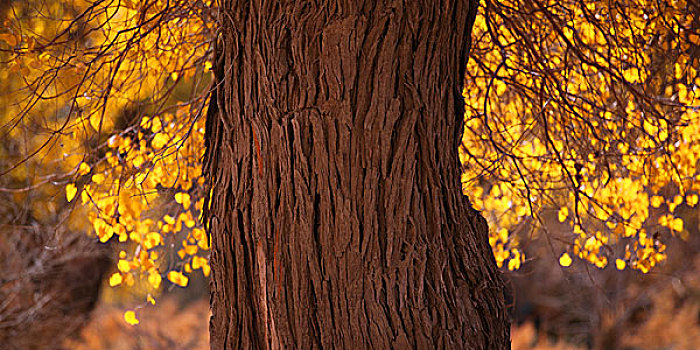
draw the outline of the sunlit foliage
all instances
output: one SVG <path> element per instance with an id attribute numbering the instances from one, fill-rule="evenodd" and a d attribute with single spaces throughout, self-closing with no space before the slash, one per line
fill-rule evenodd
<path id="1" fill-rule="evenodd" d="M 19 179 L 11 189 L 19 193 L 45 191 L 42 202 L 49 198 L 65 199 L 73 208 L 68 223 L 72 228 L 94 233 L 101 242 L 118 244 L 120 250 L 116 272 L 109 277 L 109 286 L 142 284 L 152 291 L 146 298 L 151 299 L 166 278 L 175 285 L 185 287 L 189 281 L 185 274 L 198 269 L 205 275 L 210 274 L 207 257 L 208 240 L 198 220 L 203 205 L 201 166 L 203 147 L 205 97 L 208 92 L 210 39 L 214 38 L 210 4 L 200 1 L 127 1 L 16 2 L 1 7 L 5 24 L 0 31 L 0 80 L 6 90 L 1 98 L 6 102 L 0 111 L 3 139 L 22 140 L 19 151 L 3 154 L 12 164 L 4 164 L 0 173 Z M 55 186 L 45 186 L 47 177 L 62 186 L 65 194 L 56 193 Z M 125 320 L 133 324 L 138 322 L 133 313 L 126 313 Z M 34 211 L 45 212 L 44 208 L 36 207 Z M 55 214 L 63 209 L 51 208 Z"/>
<path id="2" fill-rule="evenodd" d="M 464 166 L 463 189 L 477 208 L 484 211 L 493 229 L 489 237 L 498 264 L 516 270 L 525 259 L 518 242 L 542 230 L 551 239 L 562 241 L 570 247 L 558 259 L 563 267 L 571 265 L 571 254 L 602 268 L 613 260 L 618 269 L 629 267 L 646 272 L 665 258 L 665 241 L 670 235 L 684 237 L 688 232 L 677 210 L 683 206 L 696 207 L 700 190 L 698 159 L 700 155 L 700 79 L 698 75 L 700 46 L 700 7 L 692 2 L 627 0 L 596 2 L 534 0 L 518 1 L 482 1 L 474 29 L 471 57 L 467 69 L 465 129 L 460 155 Z"/>
<path id="3" fill-rule="evenodd" d="M 696 207 L 700 190 L 697 159 L 700 154 L 700 101 L 698 97 L 699 7 L 684 1 L 649 2 L 638 0 L 599 2 L 530 0 L 524 1 L 482 1 L 476 20 L 464 94 L 466 103 L 465 132 L 460 154 L 464 167 L 463 190 L 491 222 L 490 240 L 498 265 L 517 270 L 525 260 L 519 242 L 542 230 L 568 247 L 558 260 L 565 267 L 577 257 L 602 268 L 613 261 L 619 270 L 629 267 L 646 272 L 665 259 L 665 241 L 669 235 L 684 237 L 688 232 L 677 209 Z M 149 304 L 165 282 L 185 288 L 196 269 L 208 276 L 208 237 L 199 221 L 205 197 L 201 167 L 211 48 L 216 26 L 210 1 L 123 0 L 0 2 L 0 78 L 4 90 L 0 94 L 0 137 L 9 142 L 0 148 L 1 173 L 14 179 L 0 184 L 20 204 L 28 193 L 45 200 L 30 200 L 35 217 L 60 216 L 68 202 L 71 213 L 66 221 L 73 230 L 83 229 L 119 249 L 117 265 L 108 282 L 111 287 L 142 285 Z M 128 312 L 123 316 L 128 323 L 138 323 L 137 314 Z"/>

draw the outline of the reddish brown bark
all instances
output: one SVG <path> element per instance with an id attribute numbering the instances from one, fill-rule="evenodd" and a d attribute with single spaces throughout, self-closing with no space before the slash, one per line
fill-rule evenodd
<path id="1" fill-rule="evenodd" d="M 205 170 L 213 192 L 205 217 L 212 237 L 211 349 L 288 348 L 412 348 L 501 349 L 509 346 L 509 327 L 503 301 L 503 284 L 488 244 L 486 223 L 462 195 L 457 147 L 462 131 L 463 101 L 461 95 L 470 32 L 476 9 L 476 1 L 252 1 L 221 1 L 221 36 L 217 50 L 217 89 L 213 96 L 207 122 Z"/>

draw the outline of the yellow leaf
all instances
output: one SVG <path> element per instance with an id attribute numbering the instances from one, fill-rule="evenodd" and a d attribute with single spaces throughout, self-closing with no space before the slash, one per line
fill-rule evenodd
<path id="1" fill-rule="evenodd" d="M 122 283 L 122 277 L 120 273 L 115 273 L 113 274 L 112 274 L 109 280 L 109 285 L 112 287 L 119 285 Z"/>
<path id="2" fill-rule="evenodd" d="M 93 182 L 97 184 L 101 184 L 105 180 L 105 176 L 103 174 L 97 173 L 99 174 L 94 174 L 92 177 L 92 182 Z"/>
<path id="3" fill-rule="evenodd" d="M 81 204 L 83 204 L 84 205 L 90 201 L 89 185 L 86 185 L 81 193 Z"/>
<path id="4" fill-rule="evenodd" d="M 520 265 L 521 264 L 520 259 L 514 258 L 512 259 L 510 259 L 508 263 L 508 268 L 511 272 L 512 271 L 519 269 Z"/>
<path id="5" fill-rule="evenodd" d="M 158 150 L 165 146 L 167 143 L 169 139 L 167 135 L 163 133 L 157 133 L 153 138 L 151 142 L 152 147 L 157 150 Z"/>
<path id="6" fill-rule="evenodd" d="M 119 236 L 119 241 L 121 242 L 125 242 L 127 237 L 126 231 L 126 227 L 125 229 L 124 225 L 118 223 L 113 226 L 113 230 L 114 234 Z"/>
<path id="7" fill-rule="evenodd" d="M 176 193 L 175 195 L 175 199 L 177 203 L 182 204 L 184 209 L 187 210 L 189 209 L 191 202 L 191 198 L 189 194 L 187 193 Z"/>
<path id="8" fill-rule="evenodd" d="M 125 312 L 124 317 L 125 321 L 129 324 L 131 325 L 135 325 L 139 323 L 139 321 L 136 317 L 135 312 L 131 310 L 129 310 Z"/>
<path id="9" fill-rule="evenodd" d="M 175 271 L 170 271 L 167 276 L 168 278 L 172 283 L 182 287 L 186 287 L 188 283 L 188 277 L 179 272 Z"/>
<path id="10" fill-rule="evenodd" d="M 693 207 L 698 203 L 699 198 L 697 194 L 693 194 L 686 197 L 686 201 L 688 205 L 688 206 Z"/>
<path id="11" fill-rule="evenodd" d="M 683 200 L 682 196 L 678 195 L 676 195 L 673 200 L 673 204 L 677 205 L 681 204 Z"/>
<path id="12" fill-rule="evenodd" d="M 205 264 L 206 263 L 206 259 L 198 256 L 194 256 L 192 259 L 192 268 L 195 269 L 199 269 L 202 265 L 202 261 L 203 259 Z"/>
<path id="13" fill-rule="evenodd" d="M 120 271 L 125 273 L 130 271 L 131 269 L 131 267 L 128 261 L 123 259 L 120 259 L 118 262 L 117 266 L 119 270 Z"/>
<path id="14" fill-rule="evenodd" d="M 658 208 L 663 202 L 663 197 L 659 196 L 653 196 L 651 199 L 651 204 L 654 208 Z"/>
<path id="15" fill-rule="evenodd" d="M 504 228 L 503 228 L 499 230 L 498 235 L 499 239 L 504 243 L 506 243 L 508 239 L 508 230 Z"/>
<path id="16" fill-rule="evenodd" d="M 192 255 L 196 254 L 198 250 L 198 246 L 196 245 L 187 245 L 184 247 L 186 254 L 191 255 Z"/>
<path id="17" fill-rule="evenodd" d="M 141 155 L 137 155 L 132 161 L 132 163 L 135 168 L 139 168 L 140 167 L 144 164 L 145 160 L 145 158 Z"/>
<path id="18" fill-rule="evenodd" d="M 561 266 L 566 267 L 570 266 L 572 262 L 572 260 L 568 253 L 565 252 L 559 259 L 559 262 Z"/>
<path id="19" fill-rule="evenodd" d="M 140 125 L 143 128 L 147 128 L 150 121 L 149 117 L 145 116 L 141 118 Z"/>
<path id="20" fill-rule="evenodd" d="M 175 218 L 169 215 L 165 215 L 163 218 L 165 222 L 171 225 L 175 224 Z"/>
<path id="21" fill-rule="evenodd" d="M 143 243 L 145 247 L 145 248 L 150 250 L 154 247 L 159 245 L 162 244 L 162 236 L 157 232 L 151 232 L 146 235 L 145 241 L 144 239 Z"/>
<path id="22" fill-rule="evenodd" d="M 191 232 L 193 237 L 196 240 L 202 240 L 206 238 L 206 234 L 204 230 L 200 228 L 194 228 Z"/>
<path id="23" fill-rule="evenodd" d="M 154 289 L 158 289 L 160 287 L 162 279 L 160 274 L 156 271 L 154 270 L 150 272 L 148 277 L 148 281 Z"/>
<path id="24" fill-rule="evenodd" d="M 619 270 L 624 270 L 624 269 L 626 266 L 626 262 L 624 260 L 620 259 L 616 259 L 616 268 Z"/>
<path id="25" fill-rule="evenodd" d="M 66 198 L 68 202 L 71 202 L 74 198 L 77 192 L 77 188 L 75 184 L 69 183 L 71 184 L 66 185 L 66 189 L 65 187 L 66 193 Z"/>
<path id="26" fill-rule="evenodd" d="M 90 166 L 83 162 L 82 162 L 79 167 L 78 171 L 78 175 L 82 175 L 81 176 L 85 175 L 89 173 L 91 169 Z"/>
<path id="27" fill-rule="evenodd" d="M 682 203 L 683 202 L 683 198 L 679 195 L 675 195 L 673 201 L 671 202 L 667 202 L 669 209 L 670 212 L 674 212 L 678 205 Z"/>
<path id="28" fill-rule="evenodd" d="M 151 305 L 155 305 L 155 300 L 150 293 L 149 295 L 148 293 L 147 298 L 147 302 L 153 304 Z"/>
<path id="29" fill-rule="evenodd" d="M 683 231 L 683 220 L 680 218 L 674 218 L 672 222 L 671 223 L 671 229 L 678 232 Z"/>
<path id="30" fill-rule="evenodd" d="M 688 36 L 689 41 L 693 43 L 698 46 L 700 46 L 700 35 L 698 35 L 693 33 Z"/>
<path id="31" fill-rule="evenodd" d="M 152 120 L 152 124 L 151 129 L 154 133 L 158 133 L 162 128 L 162 124 L 160 118 L 156 117 L 155 116 Z"/>
<path id="32" fill-rule="evenodd" d="M 197 244 L 200 248 L 204 250 L 208 250 L 209 248 L 208 241 L 208 237 L 206 237 L 206 239 L 199 240 Z"/>
<path id="33" fill-rule="evenodd" d="M 569 214 L 568 207 L 561 207 L 558 213 L 558 219 L 560 222 L 564 222 L 568 216 Z"/>
<path id="34" fill-rule="evenodd" d="M 104 243 L 108 241 L 112 236 L 114 232 L 113 227 L 100 218 L 96 218 L 93 222 L 94 229 L 101 242 Z"/>

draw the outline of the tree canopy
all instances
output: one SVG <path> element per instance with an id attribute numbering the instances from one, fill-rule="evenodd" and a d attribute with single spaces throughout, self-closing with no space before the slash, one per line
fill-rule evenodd
<path id="1" fill-rule="evenodd" d="M 563 1 L 486 1 L 482 3 L 474 29 L 472 53 L 467 69 L 465 130 L 461 155 L 465 170 L 463 175 L 464 191 L 488 217 L 492 226 L 490 238 L 498 264 L 515 270 L 525 261 L 518 242 L 541 228 L 550 238 L 570 245 L 560 258 L 561 265 L 569 266 L 572 254 L 601 268 L 613 261 L 620 271 L 627 266 L 645 273 L 665 258 L 665 241 L 671 236 L 684 237 L 688 234 L 679 208 L 696 206 L 700 190 L 698 160 L 700 153 L 700 110 L 698 65 L 700 46 L 698 4 L 684 1 L 627 1 L 595 2 Z"/>
<path id="2" fill-rule="evenodd" d="M 152 302 L 165 277 L 178 286 L 188 286 L 188 274 L 198 269 L 208 276 L 209 267 L 206 255 L 208 240 L 198 220 L 203 205 L 201 166 L 205 98 L 208 93 L 210 63 L 208 57 L 214 24 L 210 17 L 210 4 L 204 2 L 142 1 L 52 2 L 29 1 L 2 5 L 5 29 L 0 36 L 0 78 L 5 88 L 0 109 L 3 139 L 10 141 L 1 148 L 3 192 L 13 195 L 13 202 L 22 203 L 28 196 L 31 215 L 27 220 L 7 212 L 8 223 L 19 224 L 29 220 L 63 222 L 75 230 L 83 230 L 104 242 L 120 242 L 117 270 L 109 279 L 110 286 L 141 284 L 148 302 Z M 134 313 L 124 314 L 127 322 L 135 323 Z M 11 203 L 7 210 L 12 213 L 14 207 Z"/>
<path id="3" fill-rule="evenodd" d="M 575 256 L 602 269 L 612 261 L 619 270 L 629 267 L 646 273 L 665 258 L 665 242 L 673 237 L 684 238 L 688 233 L 682 210 L 696 207 L 700 192 L 700 109 L 698 63 L 700 56 L 700 8 L 694 2 L 626 0 L 595 2 L 535 0 L 521 1 L 480 1 L 465 79 L 465 128 L 460 155 L 463 166 L 463 189 L 476 208 L 483 211 L 491 226 L 489 240 L 498 264 L 514 271 L 526 261 L 521 244 L 539 233 L 567 248 L 557 253 L 561 266 L 569 266 Z M 109 285 L 142 286 L 146 302 L 153 302 L 165 279 L 184 288 L 195 269 L 208 276 L 208 237 L 199 220 L 208 193 L 201 166 L 207 97 L 210 91 L 211 48 L 217 41 L 216 2 L 159 0 L 0 2 L 0 79 L 3 85 L 0 100 L 0 196 L 6 197 L 0 213 L 12 225 L 32 221 L 60 223 L 118 247 L 117 271 L 109 278 Z M 126 312 L 126 322 L 138 323 L 137 314 Z"/>

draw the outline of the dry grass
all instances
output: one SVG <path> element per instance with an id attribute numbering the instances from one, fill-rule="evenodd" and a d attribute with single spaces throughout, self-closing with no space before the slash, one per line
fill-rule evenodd
<path id="1" fill-rule="evenodd" d="M 166 297 L 155 306 L 142 309 L 137 313 L 141 323 L 133 327 L 123 321 L 123 309 L 115 306 L 101 305 L 95 310 L 94 317 L 88 326 L 83 329 L 78 338 L 67 341 L 65 345 L 68 349 L 83 350 L 119 350 L 142 349 L 156 350 L 175 349 L 209 349 L 208 323 L 209 319 L 209 313 L 208 302 L 204 300 L 197 301 L 181 309 L 177 298 L 172 297 Z M 526 323 L 512 328 L 512 350 L 578 350 L 583 349 L 563 342 L 550 341 L 536 331 L 532 323 Z"/>
<path id="2" fill-rule="evenodd" d="M 511 329 L 512 350 L 580 350 L 582 348 L 563 342 L 555 341 L 551 341 L 540 333 L 539 335 L 533 324 L 531 322 L 527 322 L 519 326 L 513 326 Z"/>
<path id="3" fill-rule="evenodd" d="M 622 341 L 624 346 L 645 349 L 695 350 L 700 348 L 700 256 L 694 258 L 694 268 L 688 271 L 680 278 L 675 278 L 664 288 L 651 297 L 653 306 L 649 311 L 645 319 L 639 326 L 625 334 Z"/>
<path id="4" fill-rule="evenodd" d="M 130 350 L 147 349 L 151 350 L 170 349 L 209 349 L 208 323 L 209 319 L 208 301 L 202 300 L 189 304 L 183 308 L 175 297 L 166 297 L 154 306 L 141 309 L 136 312 L 140 321 L 139 325 L 131 326 L 125 323 L 123 317 L 124 309 L 115 306 L 101 305 L 95 311 L 94 316 L 89 325 L 84 328 L 76 339 L 69 340 L 64 344 L 67 348 L 77 350 Z"/>
<path id="5" fill-rule="evenodd" d="M 662 349 L 695 350 L 700 342 L 700 326 L 699 322 L 700 301 L 700 256 L 691 267 L 677 282 L 669 284 L 654 284 L 647 286 L 634 279 L 636 284 L 629 284 L 625 289 L 626 293 L 634 294 L 629 300 L 644 299 L 646 294 L 651 295 L 649 303 L 640 308 L 626 310 L 623 306 L 600 316 L 600 329 L 590 329 L 589 339 L 594 339 L 591 343 L 567 343 L 564 339 L 579 339 L 558 335 L 551 329 L 570 328 L 575 326 L 565 324 L 553 326 L 552 321 L 540 322 L 540 330 L 531 321 L 511 327 L 512 350 L 579 350 L 592 348 L 603 349 Z M 176 297 L 165 296 L 155 305 L 138 310 L 139 326 L 128 326 L 123 319 L 124 308 L 102 304 L 95 310 L 93 319 L 77 338 L 66 343 L 66 348 L 79 350 L 93 349 L 97 350 L 144 349 L 208 349 L 208 330 L 209 312 L 207 300 L 200 300 L 183 307 Z M 564 303 L 562 308 L 551 312 L 561 316 L 551 319 L 566 320 L 562 315 L 569 311 Z M 599 340 L 611 337 L 616 339 L 612 343 Z M 592 307 L 590 313 L 598 313 Z M 605 344 L 615 344 L 612 348 Z M 579 311 L 572 309 L 577 316 Z"/>

